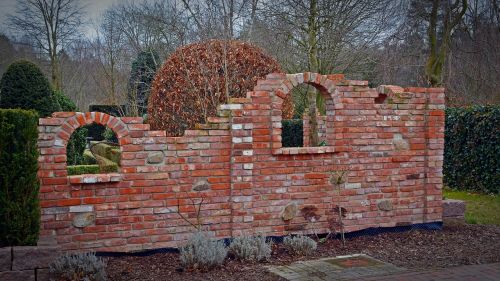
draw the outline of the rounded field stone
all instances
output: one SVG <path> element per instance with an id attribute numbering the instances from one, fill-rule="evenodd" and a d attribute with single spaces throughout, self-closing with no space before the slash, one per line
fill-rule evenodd
<path id="1" fill-rule="evenodd" d="M 96 217 L 94 213 L 90 212 L 86 212 L 88 213 L 81 213 L 77 215 L 73 218 L 73 225 L 78 228 L 81 228 L 94 224 L 95 220 Z"/>
<path id="2" fill-rule="evenodd" d="M 283 210 L 281 214 L 281 218 L 285 221 L 288 221 L 292 219 L 296 216 L 298 209 L 297 203 L 293 202 L 287 204 Z"/>

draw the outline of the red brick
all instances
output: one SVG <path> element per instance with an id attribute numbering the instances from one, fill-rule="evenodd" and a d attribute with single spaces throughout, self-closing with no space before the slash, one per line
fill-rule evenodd
<path id="1" fill-rule="evenodd" d="M 337 90 L 334 100 L 327 98 L 325 102 L 328 111 L 335 110 L 335 115 L 317 118 L 321 138 L 327 141 L 327 147 L 282 148 L 280 122 L 282 100 L 266 90 L 249 92 L 248 97 L 235 102 L 244 103 L 244 110 L 232 110 L 231 118 L 209 117 L 208 124 L 200 124 L 197 130 L 188 130 L 183 137 L 166 137 L 166 131 L 151 131 L 141 118 L 129 117 L 119 118 L 100 113 L 66 114 L 68 119 L 43 119 L 40 123 L 40 199 L 43 215 L 41 235 L 50 235 L 56 232 L 60 244 L 66 249 L 87 250 L 91 247 L 119 251 L 166 245 L 170 246 L 181 245 L 189 236 L 184 227 L 176 227 L 186 225 L 175 211 L 179 203 L 181 213 L 194 221 L 196 217 L 196 201 L 203 197 L 202 220 L 221 239 L 253 228 L 266 235 L 287 235 L 285 224 L 280 218 L 280 213 L 285 205 L 294 200 L 300 202 L 299 206 L 314 205 L 322 216 L 318 231 L 325 232 L 331 201 L 336 196 L 329 180 L 331 171 L 348 170 L 346 187 L 334 201 L 341 201 L 351 212 L 362 215 L 358 219 L 346 221 L 346 230 L 353 231 L 366 227 L 387 226 L 392 222 L 404 221 L 439 220 L 442 181 L 440 172 L 442 161 L 431 160 L 427 187 L 422 177 L 426 154 L 436 158 L 443 155 L 444 119 L 443 110 L 426 110 L 426 103 L 444 105 L 444 89 L 410 88 L 405 89 L 395 86 L 384 86 L 384 94 L 399 104 L 374 104 L 379 95 L 376 89 L 368 89 L 366 81 L 346 81 L 342 75 L 318 75 L 310 72 L 290 77 L 314 82 L 322 91 L 333 89 Z M 67 177 L 65 148 L 50 146 L 58 134 L 60 139 L 67 139 L 74 128 L 93 121 L 104 124 L 117 132 L 122 152 L 121 174 L 105 174 L 93 176 L 104 182 L 84 183 L 84 176 Z M 74 228 L 71 224 L 74 214 L 68 212 L 68 206 L 91 205 L 96 216 L 95 224 L 82 229 Z M 283 96 L 298 82 L 289 80 L 282 74 L 271 74 L 268 80 L 260 80 L 255 90 L 278 89 L 275 94 Z M 407 209 L 399 210 L 392 215 L 379 218 L 376 202 L 383 199 L 390 199 Z M 410 150 L 394 150 L 393 139 L 399 133 L 410 145 Z M 146 161 L 150 152 L 163 151 L 165 155 L 164 163 L 150 164 Z M 192 188 L 201 181 L 208 181 L 208 190 L 199 192 Z M 307 116 L 304 120 L 304 143 L 308 142 Z M 433 138 L 426 152 L 426 138 Z M 232 143 L 232 138 L 241 138 L 242 143 Z M 241 124 L 241 128 L 231 129 L 233 124 Z M 430 198 L 424 211 L 424 198 Z M 120 182 L 109 182 L 113 178 Z"/>

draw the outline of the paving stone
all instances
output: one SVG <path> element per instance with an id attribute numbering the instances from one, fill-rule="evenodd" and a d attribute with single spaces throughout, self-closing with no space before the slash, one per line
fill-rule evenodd
<path id="1" fill-rule="evenodd" d="M 33 270 L 27 270 L 23 271 L 10 271 L 0 272 L 0 280 L 3 281 L 35 281 L 35 271 Z"/>
<path id="2" fill-rule="evenodd" d="M 49 281 L 51 280 L 51 276 L 50 271 L 48 268 L 43 268 L 45 269 L 36 269 L 36 281 Z"/>
<path id="3" fill-rule="evenodd" d="M 0 248 L 0 272 L 3 271 L 7 271 L 11 270 L 11 247 L 2 247 L 4 248 Z"/>
<path id="4" fill-rule="evenodd" d="M 22 246 L 18 247 L 13 247 L 13 261 L 12 270 L 19 270 L 41 268 L 48 268 L 50 264 L 59 256 L 59 248 L 52 246 Z"/>
<path id="5" fill-rule="evenodd" d="M 324 258 L 316 260 L 295 262 L 287 266 L 272 266 L 268 267 L 270 272 L 292 281 L 301 280 L 343 280 L 358 279 L 363 277 L 379 275 L 386 275 L 390 272 L 401 272 L 403 268 L 398 268 L 390 264 L 377 260 L 365 255 L 351 255 L 332 258 Z"/>

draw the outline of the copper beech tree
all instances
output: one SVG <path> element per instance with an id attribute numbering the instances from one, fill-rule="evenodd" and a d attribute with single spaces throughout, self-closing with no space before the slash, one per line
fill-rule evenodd
<path id="1" fill-rule="evenodd" d="M 210 40 L 184 46 L 178 49 L 168 58 L 154 79 L 148 105 L 148 121 L 154 130 L 166 130 L 169 136 L 181 136 L 186 129 L 194 128 L 195 123 L 204 123 L 207 117 L 216 116 L 217 106 L 223 103 L 227 103 L 229 98 L 246 97 L 246 93 L 253 90 L 258 80 L 264 78 L 268 73 L 283 72 L 276 60 L 265 54 L 263 50 L 248 43 L 232 40 Z M 290 96 L 284 101 L 283 112 L 283 118 L 291 118 L 293 111 L 293 103 Z"/>

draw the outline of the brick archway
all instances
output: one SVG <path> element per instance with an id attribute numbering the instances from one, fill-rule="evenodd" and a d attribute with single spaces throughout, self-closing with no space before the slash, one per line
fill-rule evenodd
<path id="1" fill-rule="evenodd" d="M 306 73 L 286 74 L 275 73 L 267 75 L 265 80 L 260 80 L 253 91 L 268 91 L 272 93 L 272 127 L 271 146 L 275 154 L 286 154 L 290 153 L 289 149 L 283 149 L 281 140 L 282 138 L 282 108 L 285 97 L 290 94 L 292 89 L 301 84 L 306 84 L 314 87 L 325 97 L 326 119 L 326 134 L 328 143 L 332 144 L 334 140 L 334 135 L 333 120 L 335 112 L 335 105 L 342 103 L 336 84 L 345 78 L 342 74 L 328 75 L 322 75 L 317 73 L 305 72 Z M 305 148 L 295 149 L 293 153 L 297 150 L 297 153 L 306 152 L 314 152 L 313 150 Z M 333 148 L 323 147 L 317 152 L 333 152 Z"/>
<path id="2" fill-rule="evenodd" d="M 61 125 L 61 130 L 55 135 L 54 145 L 66 148 L 69 140 L 74 131 L 80 127 L 94 123 L 110 128 L 117 136 L 121 148 L 121 145 L 129 142 L 127 126 L 121 119 L 101 112 L 88 112 L 84 113 L 78 112 L 57 112 L 52 115 L 53 118 L 65 118 Z"/>

